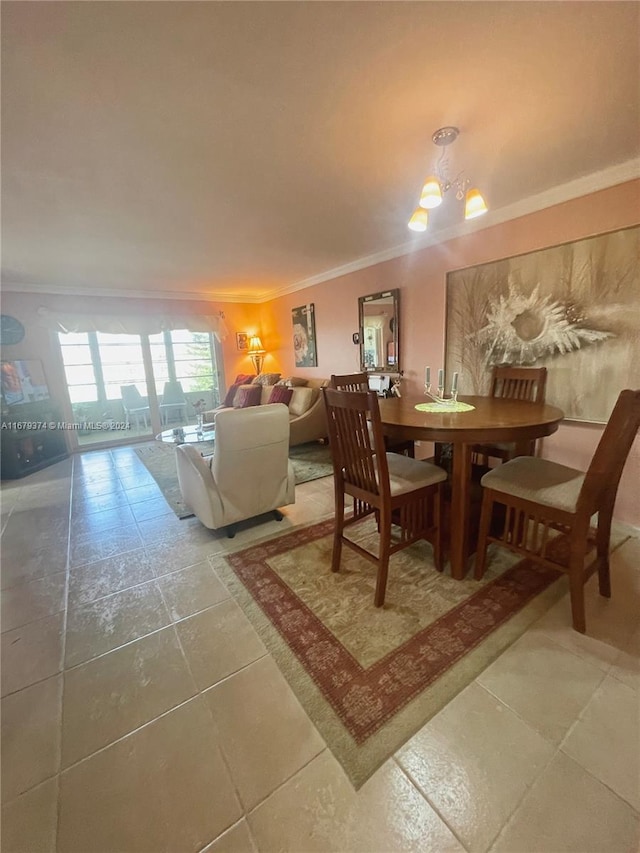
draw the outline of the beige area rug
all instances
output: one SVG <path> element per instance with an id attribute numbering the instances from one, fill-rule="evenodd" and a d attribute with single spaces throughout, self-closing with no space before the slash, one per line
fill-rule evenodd
<path id="1" fill-rule="evenodd" d="M 175 445 L 158 442 L 136 448 L 135 451 L 160 488 L 166 500 L 179 518 L 190 518 L 193 514 L 185 505 L 179 488 L 176 470 Z M 293 464 L 297 484 L 332 475 L 331 457 L 329 447 L 314 442 L 297 446 L 290 449 L 290 458 Z M 214 442 L 204 441 L 196 445 L 199 452 L 205 456 L 213 453 Z"/>
<path id="2" fill-rule="evenodd" d="M 333 523 L 332 519 L 261 543 L 226 556 L 216 556 L 214 565 L 267 646 L 304 707 L 356 788 L 361 786 L 376 769 L 517 638 L 567 590 L 566 578 L 558 573 L 538 569 L 498 548 L 483 581 L 455 580 L 434 570 L 430 545 L 420 542 L 392 556 L 385 607 L 374 608 L 375 566 L 344 547 L 340 574 L 330 572 Z M 358 524 L 350 530 L 361 541 L 378 542 L 374 527 L 367 521 L 357 536 Z"/>

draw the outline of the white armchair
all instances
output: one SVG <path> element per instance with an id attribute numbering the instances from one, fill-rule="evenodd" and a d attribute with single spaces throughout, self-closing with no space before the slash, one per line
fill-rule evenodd
<path id="1" fill-rule="evenodd" d="M 202 458 L 195 446 L 189 444 L 179 445 L 176 449 L 178 479 L 184 501 L 205 526 L 215 530 L 225 527 L 230 538 L 235 535 L 235 524 L 240 521 L 271 511 L 279 521 L 283 518 L 276 508 L 295 503 L 295 481 L 293 467 L 288 458 L 289 446 L 289 416 L 287 407 L 282 404 L 271 404 L 240 409 L 225 409 L 217 412 L 215 422 L 215 444 L 213 456 Z"/>

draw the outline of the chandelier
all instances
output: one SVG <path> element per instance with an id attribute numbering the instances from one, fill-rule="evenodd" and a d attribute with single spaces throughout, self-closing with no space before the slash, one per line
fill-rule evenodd
<path id="1" fill-rule="evenodd" d="M 478 189 L 470 188 L 471 180 L 463 176 L 463 171 L 453 178 L 448 177 L 448 170 L 447 147 L 455 141 L 459 134 L 459 128 L 448 126 L 439 129 L 434 132 L 432 139 L 435 145 L 443 148 L 435 166 L 435 174 L 426 178 L 421 194 L 419 205 L 414 211 L 408 224 L 409 229 L 419 232 L 427 230 L 428 218 L 428 211 L 439 206 L 443 202 L 443 197 L 449 190 L 454 189 L 456 199 L 460 201 L 465 200 L 464 217 L 468 220 L 481 215 L 487 212 L 487 207 L 483 198 Z"/>

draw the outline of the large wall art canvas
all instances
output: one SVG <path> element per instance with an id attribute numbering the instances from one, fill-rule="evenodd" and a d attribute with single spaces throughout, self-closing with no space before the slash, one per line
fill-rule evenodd
<path id="1" fill-rule="evenodd" d="M 292 309 L 293 341 L 296 367 L 317 367 L 317 354 L 315 324 L 314 303 Z"/>
<path id="2" fill-rule="evenodd" d="M 633 227 L 450 273 L 447 277 L 446 339 L 445 367 L 448 379 L 458 370 L 460 394 L 488 394 L 490 369 L 494 365 L 546 366 L 548 370 L 546 401 L 561 408 L 568 419 L 606 423 L 621 389 L 640 388 L 640 227 Z"/>

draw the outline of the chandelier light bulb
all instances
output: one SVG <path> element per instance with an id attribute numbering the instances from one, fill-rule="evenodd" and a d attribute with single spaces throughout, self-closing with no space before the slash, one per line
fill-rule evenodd
<path id="1" fill-rule="evenodd" d="M 478 189 L 473 188 L 466 193 L 465 206 L 465 220 L 475 218 L 486 213 L 488 209 L 484 200 Z"/>
<path id="2" fill-rule="evenodd" d="M 421 197 L 419 203 L 420 207 L 427 209 L 432 209 L 439 206 L 442 202 L 442 193 L 440 183 L 435 176 L 429 176 L 426 180 L 421 193 Z"/>
<path id="3" fill-rule="evenodd" d="M 428 211 L 422 207 L 418 207 L 414 212 L 408 224 L 409 229 L 416 232 L 423 232 L 427 230 L 428 222 Z"/>

